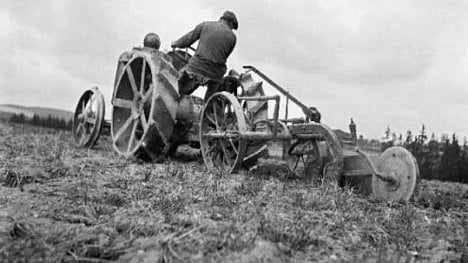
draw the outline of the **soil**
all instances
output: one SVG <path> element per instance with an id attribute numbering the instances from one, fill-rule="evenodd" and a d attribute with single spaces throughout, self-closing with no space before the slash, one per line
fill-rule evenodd
<path id="1" fill-rule="evenodd" d="M 284 170 L 261 163 L 257 169 L 233 174 L 208 173 L 201 161 L 168 161 L 162 164 L 148 163 L 122 158 L 113 151 L 110 139 L 104 136 L 93 150 L 80 149 L 73 144 L 70 133 L 34 127 L 0 123 L 0 262 L 293 262 L 458 262 L 467 257 L 468 227 L 468 185 L 434 181 L 421 181 L 419 193 L 410 203 L 390 203 L 357 193 L 352 189 L 339 187 L 333 182 L 312 183 L 290 178 Z"/>

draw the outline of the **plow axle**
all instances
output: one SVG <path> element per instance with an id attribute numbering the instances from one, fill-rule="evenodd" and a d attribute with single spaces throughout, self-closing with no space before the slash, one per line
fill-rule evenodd
<path id="1" fill-rule="evenodd" d="M 390 174 L 386 174 L 378 171 L 377 170 L 373 162 L 365 152 L 363 151 L 358 147 L 357 148 L 356 146 L 355 151 L 365 159 L 369 165 L 374 176 L 375 176 L 381 180 L 386 182 L 391 185 L 398 187 L 399 181 L 398 176 L 394 173 L 396 172 L 391 172 Z"/>

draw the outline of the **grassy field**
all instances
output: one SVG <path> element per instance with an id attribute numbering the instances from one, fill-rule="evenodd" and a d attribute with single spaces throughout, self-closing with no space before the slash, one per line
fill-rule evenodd
<path id="1" fill-rule="evenodd" d="M 73 145 L 70 133 L 25 126 L 12 126 L 0 124 L 0 262 L 281 262 L 459 262 L 468 241 L 468 185 L 427 181 L 421 181 L 419 195 L 411 203 L 387 203 L 354 193 L 352 189 L 338 187 L 332 183 L 315 184 L 289 179 L 284 168 L 261 165 L 256 171 L 233 174 L 218 174 L 208 173 L 201 162 L 168 162 L 161 164 L 142 163 L 120 157 L 114 152 L 109 138 L 102 138 L 94 150 L 79 149 Z"/>

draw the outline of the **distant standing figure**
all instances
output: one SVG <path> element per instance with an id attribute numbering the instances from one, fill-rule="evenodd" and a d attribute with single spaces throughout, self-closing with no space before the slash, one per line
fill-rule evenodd
<path id="1" fill-rule="evenodd" d="M 194 55 L 182 70 L 178 81 L 179 91 L 180 95 L 189 95 L 201 85 L 207 85 L 208 88 L 205 97 L 205 101 L 213 94 L 220 90 L 222 83 L 222 79 L 226 71 L 226 63 L 227 59 L 232 52 L 236 44 L 236 36 L 232 30 L 237 30 L 238 26 L 238 22 L 234 13 L 230 11 L 225 11 L 218 21 L 211 21 L 203 22 L 198 25 L 191 31 L 172 43 L 170 47 L 177 48 L 186 48 L 191 46 L 195 41 L 199 41 L 197 48 Z"/>

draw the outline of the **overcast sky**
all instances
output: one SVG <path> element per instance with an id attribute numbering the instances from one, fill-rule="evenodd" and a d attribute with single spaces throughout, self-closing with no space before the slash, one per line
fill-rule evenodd
<path id="1" fill-rule="evenodd" d="M 419 1 L 400 0 L 378 1 L 374 0 L 272 1 L 223 1 L 115 0 L 86 1 L 58 0 L 29 1 L 23 0 L 0 0 L 0 103 L 11 103 L 32 106 L 42 106 L 73 110 L 81 93 L 88 88 L 98 86 L 104 94 L 109 112 L 117 58 L 124 51 L 140 45 L 145 34 L 149 32 L 158 32 L 162 41 L 162 50 L 168 50 L 171 42 L 190 30 L 201 21 L 217 20 L 224 10 L 232 10 L 239 18 L 238 43 L 228 62 L 228 67 L 241 71 L 241 66 L 248 64 L 256 66 L 308 105 L 315 106 L 322 112 L 323 122 L 332 127 L 346 130 L 351 116 L 357 121 L 358 133 L 375 138 L 381 137 L 387 125 L 397 133 L 404 133 L 409 129 L 416 133 L 424 122 L 429 131 L 437 134 L 454 132 L 462 136 L 468 136 L 468 15 L 468 1 L 423 0 Z"/>

